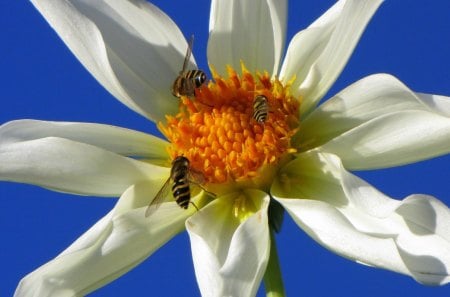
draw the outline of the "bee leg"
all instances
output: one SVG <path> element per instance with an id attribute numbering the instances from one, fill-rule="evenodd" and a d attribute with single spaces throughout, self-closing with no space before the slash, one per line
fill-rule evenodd
<path id="1" fill-rule="evenodd" d="M 205 189 L 202 185 L 198 184 L 199 187 L 205 192 L 209 195 L 213 197 L 217 197 L 215 196 L 217 195 Z"/>
<path id="2" fill-rule="evenodd" d="M 211 108 L 215 108 L 213 107 L 215 106 L 207 104 L 203 102 L 201 102 L 197 100 L 195 101 L 200 102 L 198 103 L 202 104 Z"/>
<path id="3" fill-rule="evenodd" d="M 190 204 L 192 204 L 194 208 L 198 211 L 199 211 L 199 209 L 195 204 L 194 202 L 190 201 Z"/>
<path id="4" fill-rule="evenodd" d="M 214 193 L 207 190 L 199 183 L 195 181 L 189 180 L 190 183 L 194 184 L 199 187 L 205 192 L 209 195 L 213 197 L 216 197 L 216 193 L 215 195 Z"/>

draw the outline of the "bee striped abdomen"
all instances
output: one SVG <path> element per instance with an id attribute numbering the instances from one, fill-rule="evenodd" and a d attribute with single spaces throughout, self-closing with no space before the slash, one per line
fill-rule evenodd
<path id="1" fill-rule="evenodd" d="M 188 178 L 189 172 L 189 160 L 182 156 L 178 156 L 173 162 L 171 172 L 171 178 L 173 182 L 172 187 L 172 193 L 175 200 L 178 205 L 182 208 L 187 209 L 190 202 L 190 182 Z"/>
<path id="2" fill-rule="evenodd" d="M 269 107 L 267 97 L 263 95 L 258 95 L 254 98 L 253 105 L 253 119 L 259 123 L 263 123 L 267 120 L 269 112 Z"/>
<path id="3" fill-rule="evenodd" d="M 172 192 L 177 204 L 181 207 L 185 209 L 187 209 L 190 202 L 190 189 L 186 174 L 182 173 L 184 174 L 179 174 L 174 180 L 172 187 Z"/>
<path id="4" fill-rule="evenodd" d="M 192 182 L 196 184 L 201 187 L 199 183 L 191 180 L 192 176 L 189 159 L 183 156 L 177 156 L 172 162 L 172 166 L 169 177 L 158 192 L 157 192 L 156 196 L 152 199 L 147 208 L 145 214 L 146 217 L 150 216 L 159 206 L 163 202 L 165 197 L 169 194 L 171 188 L 172 195 L 176 202 L 180 207 L 187 210 L 190 203 L 198 210 L 194 203 L 189 200 L 191 200 L 190 183 Z M 213 196 L 216 196 L 212 193 L 206 192 Z"/>

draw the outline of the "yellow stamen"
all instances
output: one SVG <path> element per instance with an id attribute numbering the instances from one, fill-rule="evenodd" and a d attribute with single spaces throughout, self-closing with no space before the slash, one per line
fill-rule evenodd
<path id="1" fill-rule="evenodd" d="M 203 174 L 206 185 L 220 184 L 227 182 L 243 182 L 257 178 L 266 167 L 278 168 L 279 163 L 286 155 L 295 151 L 290 144 L 290 139 L 298 128 L 298 122 L 299 100 L 290 95 L 290 83 L 284 85 L 276 78 L 271 78 L 267 72 L 253 75 L 242 64 L 242 76 L 238 75 L 234 69 L 228 66 L 228 78 L 224 78 L 213 71 L 213 80 L 196 91 L 195 98 L 182 97 L 180 101 L 180 112 L 175 116 L 167 116 L 167 123 L 159 123 L 159 128 L 171 143 L 169 154 L 173 158 L 182 155 L 190 160 L 192 169 Z M 258 123 L 253 117 L 253 102 L 256 95 L 264 95 L 267 99 L 269 110 L 267 120 L 263 123 Z"/>
<path id="2" fill-rule="evenodd" d="M 241 222 L 246 220 L 249 217 L 255 212 L 256 212 L 258 208 L 255 205 L 252 200 L 243 193 L 240 193 L 234 200 L 233 198 L 233 203 L 232 212 L 233 216 Z"/>

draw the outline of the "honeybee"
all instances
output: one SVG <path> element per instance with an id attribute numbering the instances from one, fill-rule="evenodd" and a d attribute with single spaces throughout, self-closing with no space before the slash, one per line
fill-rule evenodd
<path id="1" fill-rule="evenodd" d="M 172 86 L 172 94 L 176 97 L 180 97 L 184 95 L 187 96 L 195 96 L 195 89 L 200 87 L 206 80 L 206 75 L 203 71 L 198 69 L 186 71 L 187 66 L 191 56 L 194 39 L 194 36 L 192 35 L 190 40 L 188 46 L 183 65 L 182 69 L 179 73 L 178 77 L 175 80 Z"/>
<path id="2" fill-rule="evenodd" d="M 252 116 L 255 121 L 261 124 L 265 123 L 268 117 L 269 111 L 269 106 L 267 97 L 263 95 L 258 95 L 254 98 L 253 103 L 253 116 Z"/>
<path id="3" fill-rule="evenodd" d="M 210 195 L 215 196 L 214 194 L 204 189 L 200 184 L 204 182 L 202 174 L 191 169 L 189 159 L 183 156 L 178 156 L 173 160 L 169 178 L 167 180 L 148 206 L 145 213 L 145 217 L 147 217 L 156 210 L 167 195 L 171 185 L 172 194 L 177 204 L 182 208 L 187 209 L 190 203 L 198 210 L 197 206 L 191 201 L 191 197 L 190 184 L 192 183 L 197 185 Z"/>

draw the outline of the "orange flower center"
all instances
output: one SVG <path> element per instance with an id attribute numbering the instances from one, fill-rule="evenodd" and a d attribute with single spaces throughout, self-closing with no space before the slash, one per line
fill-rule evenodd
<path id="1" fill-rule="evenodd" d="M 290 83 L 284 85 L 276 78 L 271 78 L 267 72 L 260 74 L 253 75 L 242 65 L 242 76 L 238 75 L 234 69 L 228 67 L 228 78 L 223 78 L 213 71 L 213 80 L 196 90 L 195 97 L 190 98 L 182 96 L 180 102 L 180 112 L 174 116 L 167 116 L 167 123 L 159 123 L 159 128 L 171 143 L 169 153 L 172 159 L 182 155 L 190 160 L 191 169 L 202 174 L 206 185 L 218 184 L 229 182 L 243 182 L 257 178 L 265 173 L 266 168 L 272 170 L 279 167 L 280 162 L 286 155 L 295 151 L 290 144 L 291 137 L 298 129 L 299 100 L 293 97 L 289 91 Z"/>

